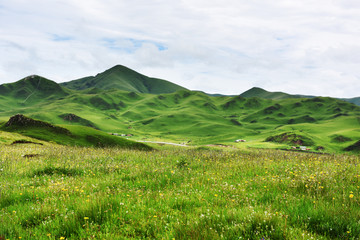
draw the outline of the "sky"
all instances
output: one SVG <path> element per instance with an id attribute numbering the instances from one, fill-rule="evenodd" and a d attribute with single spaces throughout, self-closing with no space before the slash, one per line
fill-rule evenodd
<path id="1" fill-rule="evenodd" d="M 360 1 L 356 0 L 278 0 L 274 1 L 262 0 L 87 0 L 0 0 L 0 84 L 14 82 L 32 74 L 40 75 L 59 83 L 97 74 L 119 64 L 126 66 L 147 76 L 165 79 L 192 90 L 200 90 L 210 93 L 239 94 L 253 87 L 260 87 L 270 91 L 282 91 L 287 93 L 350 98 L 360 96 Z"/>

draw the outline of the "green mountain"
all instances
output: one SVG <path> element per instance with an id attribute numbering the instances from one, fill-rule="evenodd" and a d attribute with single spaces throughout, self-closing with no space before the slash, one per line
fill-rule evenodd
<path id="1" fill-rule="evenodd" d="M 34 104 L 39 102 L 50 101 L 68 96 L 71 91 L 62 87 L 58 84 L 48 79 L 36 75 L 32 75 L 22 79 L 14 83 L 0 85 L 0 109 L 8 109 L 10 105 L 11 107 L 20 106 L 25 106 Z"/>
<path id="2" fill-rule="evenodd" d="M 344 98 L 340 99 L 357 105 L 360 106 L 360 97 L 355 97 L 357 98 Z"/>
<path id="3" fill-rule="evenodd" d="M 255 97 L 269 99 L 277 99 L 296 98 L 314 98 L 317 96 L 305 95 L 293 95 L 281 92 L 270 92 L 258 87 L 254 87 L 250 89 L 241 94 L 240 95 L 240 96 L 245 97 Z M 356 104 L 356 105 L 360 106 L 360 97 L 356 97 L 358 98 L 340 98 L 340 100 L 341 100 Z"/>
<path id="4" fill-rule="evenodd" d="M 121 65 L 118 65 L 110 69 L 93 77 L 87 77 L 60 84 L 62 86 L 70 89 L 77 90 L 81 90 L 93 88 L 104 89 L 108 90 L 110 89 L 114 89 L 127 91 L 139 93 L 150 93 L 154 94 L 169 93 L 174 92 L 180 90 L 185 90 L 185 88 L 162 79 L 152 78 L 148 77 Z"/>
<path id="5" fill-rule="evenodd" d="M 240 95 L 240 96 L 245 97 L 256 97 L 268 99 L 277 99 L 296 98 L 312 98 L 316 96 L 298 95 L 291 95 L 286 93 L 280 92 L 270 92 L 258 87 L 254 87 L 250 89 L 241 94 Z"/>

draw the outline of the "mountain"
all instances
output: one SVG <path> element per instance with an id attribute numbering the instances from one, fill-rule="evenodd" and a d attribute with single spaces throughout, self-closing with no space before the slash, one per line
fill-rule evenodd
<path id="1" fill-rule="evenodd" d="M 155 94 L 168 93 L 175 92 L 179 90 L 187 90 L 180 86 L 165 80 L 155 78 L 151 78 L 141 74 L 124 66 L 117 65 L 93 77 L 87 77 L 75 80 L 69 82 L 61 83 L 60 85 L 67 88 L 75 90 L 82 90 L 91 88 L 106 89 L 104 90 L 114 89 L 127 91 L 141 93 L 148 93 Z"/>
<path id="2" fill-rule="evenodd" d="M 16 106 L 27 106 L 35 104 L 41 102 L 50 101 L 65 97 L 69 95 L 71 91 L 62 87 L 55 82 L 40 76 L 33 75 L 24 78 L 14 83 L 4 84 L 0 85 L 0 111 L 8 109 L 10 105 L 12 109 Z"/>
<path id="3" fill-rule="evenodd" d="M 255 97 L 269 99 L 277 99 L 296 98 L 312 98 L 316 96 L 298 95 L 291 95 L 286 93 L 280 92 L 270 92 L 258 87 L 254 87 L 250 89 L 241 94 L 240 95 L 240 96 L 245 97 Z"/>
<path id="4" fill-rule="evenodd" d="M 270 92 L 258 87 L 254 87 L 250 89 L 241 94 L 240 95 L 240 96 L 245 97 L 255 97 L 267 99 L 277 99 L 296 98 L 314 98 L 318 96 L 304 95 L 293 95 L 281 92 Z M 348 102 L 353 103 L 359 106 L 360 106 L 360 97 L 356 97 L 358 98 L 338 98 L 341 100 Z"/>
<path id="5" fill-rule="evenodd" d="M 340 99 L 357 105 L 360 106 L 360 97 L 356 97 L 354 98 L 344 98 Z"/>

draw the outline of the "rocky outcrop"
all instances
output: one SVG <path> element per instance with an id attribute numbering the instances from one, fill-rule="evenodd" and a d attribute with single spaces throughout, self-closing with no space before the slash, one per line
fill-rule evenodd
<path id="1" fill-rule="evenodd" d="M 38 120 L 35 120 L 25 116 L 21 114 L 17 114 L 17 115 L 12 116 L 4 126 L 8 128 L 13 127 L 17 128 L 21 127 L 30 128 L 32 127 L 43 128 L 41 127 L 51 129 L 51 131 L 59 133 L 71 135 L 70 131 L 64 128 L 53 125 L 49 123 Z"/>

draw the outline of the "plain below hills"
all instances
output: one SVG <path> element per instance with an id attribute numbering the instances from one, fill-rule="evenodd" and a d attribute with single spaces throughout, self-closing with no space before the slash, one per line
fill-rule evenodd
<path id="1" fill-rule="evenodd" d="M 236 144 L 242 147 L 271 148 L 288 148 L 292 145 L 311 144 L 312 151 L 318 149 L 329 152 L 358 151 L 357 142 L 360 138 L 360 107 L 342 100 L 327 97 L 295 96 L 283 93 L 272 93 L 256 87 L 238 96 L 210 96 L 206 93 L 188 90 L 164 80 L 149 78 L 123 66 L 116 66 L 95 76 L 60 84 L 39 76 L 30 76 L 15 83 L 0 85 L 0 119 L 5 122 L 12 116 L 18 113 L 50 123 L 76 127 L 84 126 L 119 135 L 128 135 L 137 140 L 158 140 L 197 145 L 220 143 L 224 145 L 234 145 L 235 139 L 245 139 L 246 143 Z"/>

